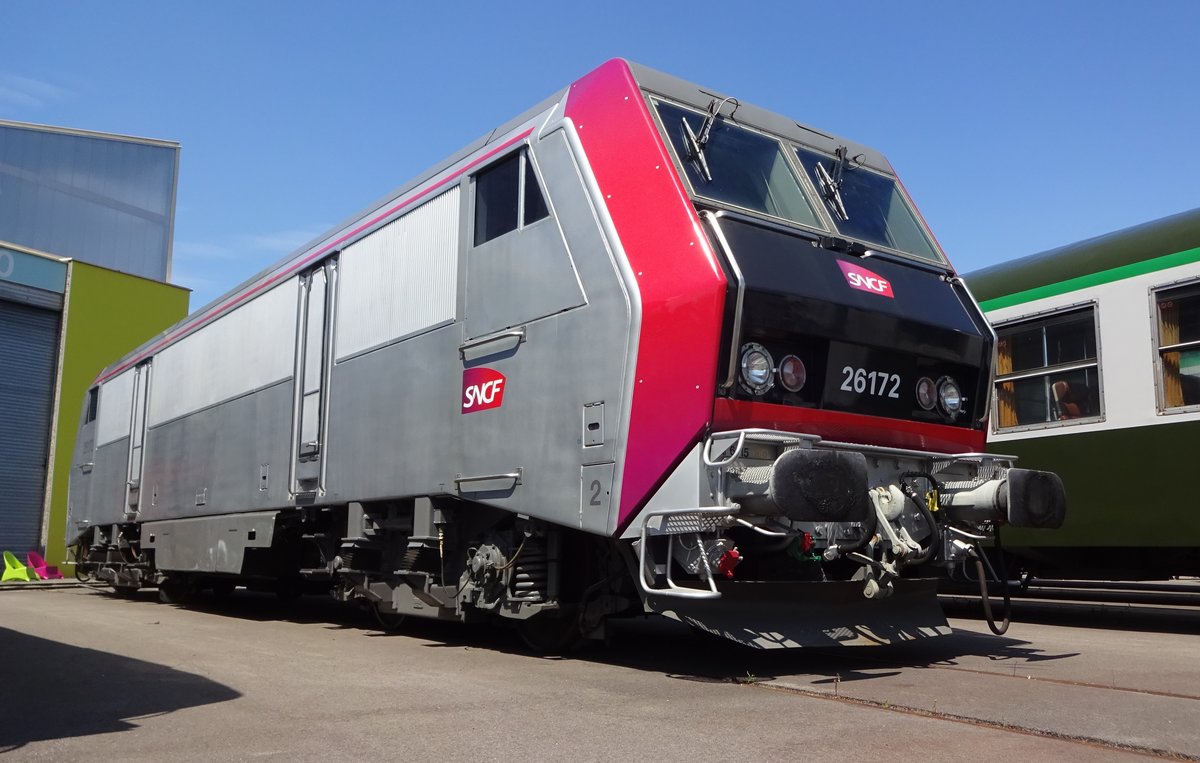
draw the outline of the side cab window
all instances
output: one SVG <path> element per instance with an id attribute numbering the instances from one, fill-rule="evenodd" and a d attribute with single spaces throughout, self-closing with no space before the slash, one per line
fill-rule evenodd
<path id="1" fill-rule="evenodd" d="M 566 240 L 552 212 L 554 196 L 545 192 L 536 164 L 536 153 L 524 146 L 480 169 L 471 179 L 472 229 L 467 239 L 471 243 L 466 256 L 464 323 L 467 340 L 511 329 L 586 303 Z M 570 176 L 558 182 L 579 182 L 578 176 Z"/>
<path id="2" fill-rule="evenodd" d="M 84 423 L 86 424 L 94 422 L 98 416 L 99 387 L 92 387 L 87 394 L 87 405 L 85 413 Z"/>
<path id="3" fill-rule="evenodd" d="M 478 246 L 494 239 L 548 217 L 549 213 L 542 191 L 530 164 L 527 151 L 520 151 L 505 158 L 475 176 L 474 246 Z"/>

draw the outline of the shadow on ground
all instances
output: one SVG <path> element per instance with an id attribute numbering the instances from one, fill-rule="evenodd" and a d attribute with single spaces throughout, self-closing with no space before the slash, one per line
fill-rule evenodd
<path id="1" fill-rule="evenodd" d="M 295 601 L 279 601 L 272 595 L 241 591 L 227 598 L 199 595 L 188 607 L 214 616 L 263 621 L 274 620 L 307 623 L 326 623 L 330 629 L 359 629 L 368 638 L 400 637 L 421 640 L 427 648 L 475 648 L 525 656 L 531 659 L 575 659 L 660 673 L 685 680 L 708 682 L 757 682 L 803 674 L 836 682 L 862 681 L 893 676 L 904 668 L 958 665 L 966 657 L 982 656 L 994 661 L 1018 660 L 1024 663 L 1068 659 L 1077 653 L 1048 653 L 1028 641 L 958 630 L 951 635 L 890 646 L 813 648 L 789 650 L 754 650 L 721 638 L 694 631 L 679 623 L 658 616 L 614 621 L 607 644 L 593 642 L 562 657 L 540 657 L 529 652 L 512 631 L 501 625 L 464 625 L 460 623 L 408 618 L 393 632 L 385 632 L 367 610 L 319 596 L 307 596 Z M 153 599 L 153 591 L 140 592 L 140 599 Z"/>
<path id="2" fill-rule="evenodd" d="M 0 717 L 0 754 L 16 750 L 31 742 L 122 731 L 137 727 L 134 719 L 238 698 L 241 694 L 228 687 L 205 678 L 160 665 L 100 651 L 77 647 L 0 628 L 0 689 L 4 695 Z"/>

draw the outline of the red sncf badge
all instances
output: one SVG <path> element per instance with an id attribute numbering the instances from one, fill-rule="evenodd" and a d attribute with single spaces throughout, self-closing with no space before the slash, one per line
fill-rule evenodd
<path id="1" fill-rule="evenodd" d="M 850 287 L 854 289 L 889 298 L 894 298 L 890 282 L 869 270 L 838 259 L 837 263 Z"/>
<path id="2" fill-rule="evenodd" d="M 500 407 L 503 401 L 504 388 L 506 381 L 505 376 L 496 370 L 488 368 L 473 368 L 464 370 L 463 374 L 462 397 L 462 414 Z"/>

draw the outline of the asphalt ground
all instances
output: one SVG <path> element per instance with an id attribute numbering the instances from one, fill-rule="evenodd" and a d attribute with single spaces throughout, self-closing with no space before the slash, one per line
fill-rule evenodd
<path id="1" fill-rule="evenodd" d="M 127 600 L 91 588 L 0 589 L 0 756 L 14 760 L 335 760 L 375 756 L 416 760 L 721 760 L 799 760 L 816 756 L 855 759 L 1116 761 L 1162 757 L 1200 760 L 1200 644 L 1195 621 L 1153 622 L 1151 631 L 1128 620 L 1108 624 L 1102 617 L 1016 622 L 1005 637 L 992 636 L 979 620 L 951 619 L 954 635 L 892 647 L 760 652 L 702 636 L 661 618 L 621 622 L 610 643 L 560 658 L 533 657 L 503 628 L 408 620 L 395 634 L 381 632 L 366 612 L 314 596 L 288 606 L 268 596 L 240 592 L 226 601 L 203 596 L 189 609 L 159 604 L 152 590 Z"/>

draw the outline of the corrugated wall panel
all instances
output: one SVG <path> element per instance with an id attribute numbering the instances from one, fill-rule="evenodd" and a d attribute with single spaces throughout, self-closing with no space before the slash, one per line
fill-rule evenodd
<path id="1" fill-rule="evenodd" d="M 337 320 L 335 350 L 338 359 L 384 344 L 454 318 L 457 288 L 459 209 L 459 190 L 456 186 L 342 251 L 339 267 L 339 312 Z"/>
<path id="2" fill-rule="evenodd" d="M 11 550 L 23 559 L 26 552 L 39 547 L 47 461 L 49 428 L 55 377 L 60 315 L 54 312 L 0 300 L 0 487 L 0 549 Z"/>
<path id="3" fill-rule="evenodd" d="M 165 349 L 154 357 L 148 422 L 151 427 L 226 400 L 240 396 L 290 377 L 293 373 L 298 292 L 297 279 L 292 278 Z"/>
<path id="4" fill-rule="evenodd" d="M 71 134 L 31 125 L 0 124 L 0 194 L 0 227 L 7 241 L 161 281 L 168 276 L 178 154 L 178 146 L 117 139 L 96 135 Z"/>
<path id="5" fill-rule="evenodd" d="M 103 384 L 100 390 L 97 414 L 96 431 L 96 447 L 100 446 L 128 436 L 130 429 L 130 418 L 132 407 L 132 394 L 135 369 L 131 368 Z"/>

